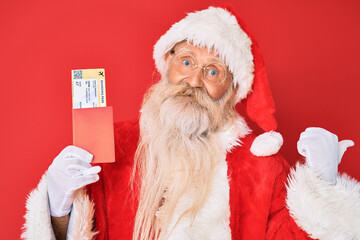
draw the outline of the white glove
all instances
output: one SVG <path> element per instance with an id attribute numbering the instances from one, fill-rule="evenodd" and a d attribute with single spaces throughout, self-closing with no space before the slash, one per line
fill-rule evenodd
<path id="1" fill-rule="evenodd" d="M 58 217 L 65 216 L 70 212 L 74 198 L 74 192 L 86 185 L 90 184 L 99 180 L 99 173 L 102 167 L 98 166 L 93 167 L 90 165 L 93 155 L 83 149 L 73 146 L 66 146 L 53 161 L 48 170 L 48 192 L 50 207 L 50 212 L 51 216 Z"/>
<path id="2" fill-rule="evenodd" d="M 343 155 L 347 148 L 353 146 L 354 142 L 350 140 L 344 140 L 338 143 L 338 136 L 324 129 L 315 127 L 310 127 L 300 134 L 300 138 L 297 143 L 297 148 L 299 153 L 306 158 L 306 164 L 319 174 L 320 178 L 332 184 L 336 184 L 336 180 L 338 171 L 338 165 L 340 162 Z"/>

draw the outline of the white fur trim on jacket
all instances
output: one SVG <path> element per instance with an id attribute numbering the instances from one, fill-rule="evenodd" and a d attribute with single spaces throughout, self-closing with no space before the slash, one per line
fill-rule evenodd
<path id="1" fill-rule="evenodd" d="M 332 185 L 320 179 L 311 168 L 305 165 L 297 164 L 296 169 L 292 169 L 291 175 L 288 180 L 287 193 L 287 205 L 292 216 L 296 223 L 312 237 L 317 239 L 324 240 L 355 239 L 360 239 L 360 183 L 344 174 L 338 176 L 336 185 Z"/>
<path id="2" fill-rule="evenodd" d="M 23 232 L 20 239 L 37 240 L 51 240 L 56 239 L 52 228 L 48 198 L 47 185 L 47 172 L 42 177 L 37 187 L 31 192 L 27 198 L 26 205 L 25 223 L 23 227 Z M 69 240 L 77 240 L 82 239 L 91 240 L 96 233 L 92 231 L 94 210 L 93 202 L 89 199 L 88 195 L 83 190 L 79 190 L 76 194 L 74 201 L 67 235 Z"/>
<path id="3" fill-rule="evenodd" d="M 202 208 L 199 210 L 193 222 L 188 215 L 186 217 L 180 218 L 184 212 L 190 208 L 192 204 L 192 196 L 191 192 L 186 193 L 182 196 L 180 198 L 174 210 L 171 222 L 170 223 L 166 230 L 167 234 L 172 233 L 167 239 L 170 240 L 191 240 L 195 239 L 218 240 L 231 240 L 230 217 L 229 192 L 230 191 L 229 182 L 227 174 L 227 168 L 226 156 L 225 152 L 215 169 L 214 176 L 210 192 L 208 197 Z"/>
<path id="4" fill-rule="evenodd" d="M 234 86 L 239 85 L 238 91 L 235 98 L 237 102 L 245 98 L 250 91 L 253 80 L 254 65 L 253 60 L 253 56 L 251 52 L 251 41 L 247 34 L 242 30 L 237 21 L 236 17 L 226 10 L 222 8 L 208 7 L 210 8 L 200 11 L 190 13 L 183 19 L 172 26 L 158 41 L 154 47 L 153 57 L 157 68 L 160 73 L 164 74 L 165 70 L 165 55 L 175 44 L 184 40 L 192 44 L 201 48 L 206 47 L 210 50 L 213 49 L 215 54 L 219 54 L 219 56 L 225 63 L 228 67 L 234 78 Z"/>
<path id="5" fill-rule="evenodd" d="M 262 134 L 256 137 L 251 146 L 250 150 L 254 155 L 259 156 L 269 156 L 277 153 L 283 144 L 283 139 L 281 134 L 277 132 L 271 131 Z"/>
<path id="6" fill-rule="evenodd" d="M 227 128 L 225 127 L 226 131 L 221 131 L 217 134 L 219 138 L 223 148 L 228 152 L 229 152 L 237 146 L 241 146 L 242 142 L 241 139 L 252 132 L 252 130 L 247 126 L 246 122 L 243 117 L 238 114 L 237 120 L 236 120 L 234 124 Z"/>

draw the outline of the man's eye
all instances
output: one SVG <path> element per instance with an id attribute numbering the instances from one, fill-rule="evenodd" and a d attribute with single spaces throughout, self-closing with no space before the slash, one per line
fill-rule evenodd
<path id="1" fill-rule="evenodd" d="M 214 76 L 218 73 L 214 70 L 211 70 L 210 73 L 213 77 Z"/>
<path id="2" fill-rule="evenodd" d="M 190 66 L 190 61 L 188 60 L 183 60 L 183 64 L 186 66 Z"/>

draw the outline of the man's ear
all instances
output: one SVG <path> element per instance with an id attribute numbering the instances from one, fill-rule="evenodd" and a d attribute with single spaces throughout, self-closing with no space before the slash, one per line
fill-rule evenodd
<path id="1" fill-rule="evenodd" d="M 166 53 L 164 57 L 165 59 L 165 66 L 168 66 L 169 63 L 172 55 L 174 54 L 174 49 L 172 49 Z"/>
<path id="2" fill-rule="evenodd" d="M 174 50 L 172 49 L 166 53 L 165 56 L 165 64 L 168 64 L 169 60 L 170 60 L 171 56 L 174 52 Z"/>

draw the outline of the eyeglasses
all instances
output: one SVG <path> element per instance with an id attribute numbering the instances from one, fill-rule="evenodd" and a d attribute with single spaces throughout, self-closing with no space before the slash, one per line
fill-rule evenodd
<path id="1" fill-rule="evenodd" d="M 171 59 L 170 66 L 173 66 L 176 71 L 181 75 L 188 76 L 192 75 L 196 68 L 201 68 L 203 71 L 203 76 L 205 80 L 209 83 L 213 85 L 221 85 L 225 80 L 227 76 L 227 72 L 226 68 L 224 64 L 220 62 L 213 62 L 209 63 L 203 67 L 198 66 L 196 59 L 192 53 L 188 51 L 180 51 Z"/>

